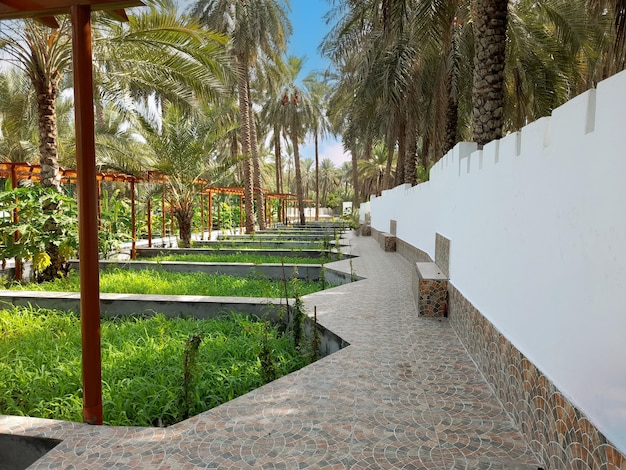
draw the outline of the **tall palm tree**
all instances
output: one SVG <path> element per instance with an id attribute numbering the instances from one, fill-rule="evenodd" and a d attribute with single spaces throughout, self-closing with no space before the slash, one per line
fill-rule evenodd
<path id="1" fill-rule="evenodd" d="M 186 24 L 172 20 L 160 21 L 162 16 L 175 17 L 175 3 L 170 0 L 161 0 L 158 4 L 139 16 L 139 20 L 123 27 L 124 35 L 115 35 L 117 23 L 113 23 L 103 15 L 97 15 L 93 24 L 95 32 L 94 51 L 97 69 L 107 72 L 95 75 L 102 77 L 110 77 L 116 74 L 117 82 L 109 82 L 108 90 L 126 89 L 144 97 L 154 92 L 167 95 L 175 101 L 187 101 L 191 104 L 198 98 L 222 91 L 213 85 L 222 80 L 216 71 L 226 70 L 225 64 L 215 55 L 217 47 L 224 47 L 225 39 L 208 32 L 196 23 Z M 42 185 L 60 190 L 56 101 L 62 78 L 71 70 L 71 48 L 69 20 L 65 19 L 56 31 L 30 20 L 17 21 L 9 28 L 2 31 L 0 38 L 0 50 L 6 54 L 13 65 L 24 71 L 30 79 L 36 95 L 38 110 L 39 142 Z M 52 243 L 48 251 L 52 262 L 44 277 L 55 278 L 62 262 L 58 255 L 58 250 Z M 109 41 L 116 41 L 116 47 L 109 47 Z M 46 207 L 46 211 L 55 211 L 56 207 Z M 152 22 L 153 28 L 144 28 Z"/>
<path id="2" fill-rule="evenodd" d="M 296 192 L 298 203 L 300 224 L 306 224 L 304 208 L 304 192 L 301 168 L 299 145 L 307 131 L 312 128 L 312 123 L 316 120 L 318 113 L 312 101 L 309 90 L 297 84 L 297 78 L 302 68 L 303 60 L 293 56 L 288 58 L 289 72 L 289 81 L 283 88 L 281 102 L 283 112 L 281 120 L 288 131 L 293 150 L 295 172 Z"/>
<path id="3" fill-rule="evenodd" d="M 251 159 L 256 155 L 252 148 L 252 103 L 250 97 L 250 71 L 261 54 L 270 57 L 282 54 L 286 47 L 286 39 L 291 33 L 291 26 L 287 18 L 285 2 L 278 0 L 252 0 L 248 1 L 228 0 L 198 0 L 191 9 L 192 16 L 198 18 L 206 25 L 231 37 L 230 48 L 237 65 L 237 86 L 240 111 L 242 152 L 244 156 L 246 231 L 252 233 L 255 229 L 253 201 L 253 179 Z M 260 214 L 263 214 L 262 196 L 257 198 Z"/>
<path id="4" fill-rule="evenodd" d="M 56 98 L 60 90 L 60 82 L 64 74 L 69 71 L 71 63 L 71 49 L 69 29 L 69 21 L 65 19 L 57 30 L 53 30 L 32 20 L 26 20 L 13 23 L 3 32 L 3 36 L 0 40 L 0 49 L 6 53 L 10 63 L 23 71 L 30 79 L 36 98 L 38 113 L 39 147 L 41 170 L 41 185 L 45 187 L 53 187 L 60 191 L 60 180 L 57 147 Z"/>
<path id="5" fill-rule="evenodd" d="M 313 110 L 315 114 L 311 123 L 310 133 L 312 134 L 314 139 L 315 155 L 315 220 L 319 220 L 320 192 L 319 188 L 320 180 L 319 155 L 319 139 L 325 137 L 331 130 L 330 123 L 326 115 L 327 103 L 327 98 L 330 93 L 331 89 L 329 85 L 323 81 L 321 76 L 317 73 L 312 73 L 304 79 L 303 83 L 309 91 L 311 95 Z"/>

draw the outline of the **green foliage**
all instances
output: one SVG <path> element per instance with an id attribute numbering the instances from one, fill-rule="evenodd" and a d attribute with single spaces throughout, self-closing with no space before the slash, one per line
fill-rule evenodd
<path id="1" fill-rule="evenodd" d="M 273 255 L 264 255 L 258 254 L 241 252 L 243 253 L 223 254 L 218 253 L 212 254 L 190 254 L 161 256 L 150 258 L 150 260 L 157 261 L 203 262 L 202 263 L 218 262 L 231 263 L 278 264 L 283 262 L 286 264 L 324 264 L 329 260 L 325 257 L 316 258 L 306 257 L 296 257 L 298 256 L 289 257 Z"/>
<path id="2" fill-rule="evenodd" d="M 261 338 L 259 357 L 259 359 L 261 366 L 261 372 L 264 382 L 268 383 L 278 378 L 279 376 L 273 357 L 272 345 L 270 343 L 270 336 L 269 331 L 270 327 L 268 321 L 263 321 L 263 334 Z"/>
<path id="3" fill-rule="evenodd" d="M 278 378 L 302 367 L 309 361 L 294 348 L 291 338 L 278 336 L 276 328 L 249 317 L 233 314 L 211 320 L 171 319 L 158 315 L 146 319 L 132 318 L 105 319 L 102 323 L 103 403 L 105 424 L 142 426 L 169 425 L 182 420 L 186 411 L 182 405 L 185 350 L 190 338 L 200 337 L 191 368 L 193 375 L 188 384 L 189 415 L 195 415 L 257 388 L 265 383 L 260 357 L 264 347 Z M 30 416 L 75 421 L 81 421 L 80 325 L 78 316 L 72 313 L 41 309 L 17 307 L 0 311 L 0 398 L 0 409 L 5 414 Z"/>
<path id="4" fill-rule="evenodd" d="M 197 373 L 198 365 L 199 348 L 202 340 L 201 336 L 196 334 L 187 339 L 185 343 L 183 369 L 183 418 L 185 419 L 189 418 L 192 405 L 190 401 L 190 390 L 193 385 L 194 379 Z"/>
<path id="5" fill-rule="evenodd" d="M 117 249 L 122 242 L 131 241 L 132 227 L 132 220 L 131 209 L 129 203 L 120 197 L 120 189 L 116 189 L 109 194 L 108 190 L 103 190 L 101 196 L 101 229 L 99 232 L 99 252 L 103 254 L 105 258 L 107 254 L 112 252 Z"/>
<path id="6" fill-rule="evenodd" d="M 217 274 L 168 272 L 163 270 L 147 270 L 133 271 L 120 268 L 112 268 L 100 273 L 100 290 L 104 293 L 125 293 L 171 295 L 235 296 L 240 297 L 256 297 L 279 298 L 285 294 L 281 282 L 255 276 L 239 277 Z M 78 273 L 71 273 L 65 278 L 60 278 L 44 285 L 30 284 L 13 284 L 8 287 L 17 290 L 33 290 L 62 292 L 66 291 L 75 292 L 80 290 Z M 311 281 L 300 281 L 297 286 L 303 295 L 319 291 L 319 283 Z M 292 291 L 287 294 L 293 296 Z"/>
<path id="7" fill-rule="evenodd" d="M 28 187 L 17 188 L 6 192 L 0 192 L 0 211 L 12 214 L 17 208 L 18 222 L 9 217 L 0 218 L 0 245 L 3 245 L 3 253 L 6 258 L 18 258 L 26 260 L 32 260 L 35 271 L 41 272 L 50 265 L 50 258 L 46 252 L 48 246 L 52 244 L 57 246 L 63 262 L 74 255 L 78 247 L 77 216 L 77 208 L 74 200 L 56 191 L 52 188 L 46 188 L 36 185 Z M 16 240 L 14 236 L 17 230 L 21 236 Z"/>

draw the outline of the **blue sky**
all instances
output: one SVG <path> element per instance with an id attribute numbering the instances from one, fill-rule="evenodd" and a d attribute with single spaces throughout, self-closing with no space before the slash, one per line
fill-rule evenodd
<path id="1" fill-rule="evenodd" d="M 291 10 L 289 14 L 293 29 L 293 33 L 288 46 L 288 55 L 294 55 L 301 58 L 306 56 L 306 60 L 303 66 L 302 77 L 313 71 L 323 72 L 328 66 L 328 61 L 319 54 L 318 49 L 321 42 L 331 26 L 326 24 L 324 18 L 325 13 L 331 8 L 327 0 L 290 0 Z M 329 136 L 324 140 L 319 142 L 319 154 L 320 162 L 325 158 L 329 158 L 338 168 L 344 162 L 350 160 L 350 154 L 344 154 L 341 141 Z M 307 158 L 314 159 L 315 155 L 314 145 L 311 138 L 300 147 L 301 158 Z"/>

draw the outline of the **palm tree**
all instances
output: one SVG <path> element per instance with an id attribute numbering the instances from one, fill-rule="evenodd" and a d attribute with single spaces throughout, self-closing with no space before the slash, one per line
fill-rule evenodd
<path id="1" fill-rule="evenodd" d="M 157 7 L 152 7 L 127 26 L 120 27 L 103 15 L 96 16 L 94 49 L 100 77 L 117 78 L 105 87 L 119 97 L 131 91 L 134 96 L 147 96 L 155 91 L 177 102 L 195 102 L 198 97 L 212 96 L 220 92 L 221 73 L 228 68 L 218 55 L 219 47 L 224 47 L 225 39 L 208 32 L 196 23 L 185 24 L 171 19 L 175 14 L 175 4 L 170 0 L 162 0 Z M 65 19 L 56 31 L 30 20 L 17 21 L 1 33 L 0 50 L 6 53 L 11 63 L 23 71 L 29 77 L 36 96 L 38 111 L 39 143 L 42 185 L 60 190 L 56 102 L 62 78 L 71 68 L 71 48 L 69 20 Z M 52 262 L 44 277 L 55 278 L 62 260 L 58 256 L 58 249 L 52 244 L 47 250 Z M 43 210 L 53 212 L 57 207 L 48 207 Z"/>
<path id="2" fill-rule="evenodd" d="M 339 174 L 333 163 L 330 159 L 326 158 L 322 160 L 320 171 L 320 178 L 322 185 L 321 199 L 321 203 L 325 208 L 327 204 L 327 198 L 330 187 L 334 187 L 339 184 L 340 180 Z"/>
<path id="3" fill-rule="evenodd" d="M 288 58 L 289 74 L 289 81 L 283 88 L 282 92 L 281 105 L 283 109 L 281 120 L 288 131 L 292 146 L 294 158 L 296 192 L 298 203 L 300 224 L 306 224 L 304 208 L 304 193 L 299 148 L 301 140 L 307 131 L 313 127 L 312 123 L 316 120 L 318 113 L 313 103 L 309 92 L 306 88 L 298 86 L 296 82 L 303 65 L 303 60 L 293 56 Z"/>
<path id="4" fill-rule="evenodd" d="M 366 160 L 362 160 L 358 162 L 358 169 L 361 183 L 363 187 L 365 194 L 373 194 L 380 195 L 384 187 L 384 179 L 389 153 L 384 143 L 380 142 L 375 145 L 370 159 Z"/>
<path id="5" fill-rule="evenodd" d="M 315 192 L 316 196 L 315 211 L 315 221 L 319 220 L 320 193 L 319 188 L 320 179 L 319 156 L 319 139 L 324 137 L 331 131 L 330 123 L 326 115 L 327 103 L 327 97 L 330 93 L 331 87 L 323 81 L 318 73 L 312 73 L 304 79 L 303 83 L 310 93 L 312 101 L 313 109 L 315 115 L 311 124 L 310 132 L 313 136 L 315 149 Z"/>
<path id="6" fill-rule="evenodd" d="M 291 32 L 291 26 L 287 18 L 284 2 L 277 0 L 252 0 L 243 2 L 235 0 L 197 0 L 191 11 L 192 15 L 208 26 L 231 37 L 230 47 L 237 66 L 237 86 L 239 99 L 242 149 L 244 160 L 246 231 L 250 233 L 255 230 L 255 224 L 253 202 L 253 179 L 251 159 L 258 154 L 252 150 L 252 103 L 250 97 L 250 70 L 256 63 L 257 59 L 261 54 L 270 57 L 281 54 L 286 49 L 286 38 Z M 259 213 L 263 214 L 263 196 L 257 197 Z"/>
<path id="7" fill-rule="evenodd" d="M 204 107 L 196 113 L 186 114 L 175 105 L 168 105 L 164 111 L 160 123 L 140 116 L 141 132 L 153 162 L 153 169 L 168 175 L 167 194 L 179 227 L 180 238 L 184 247 L 190 247 L 194 205 L 200 190 L 197 179 L 211 180 L 216 168 L 215 153 L 218 143 L 230 129 L 224 127 L 220 121 L 219 107 Z"/>

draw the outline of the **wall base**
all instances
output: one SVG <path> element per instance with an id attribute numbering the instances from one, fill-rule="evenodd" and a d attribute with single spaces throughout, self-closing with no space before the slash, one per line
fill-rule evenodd
<path id="1" fill-rule="evenodd" d="M 626 470 L 626 459 L 584 415 L 581 411 L 571 404 L 543 373 L 539 370 L 496 329 L 456 288 L 449 283 L 449 319 L 454 329 L 490 385 L 529 443 L 532 449 L 546 465 L 546 469 L 559 470 L 563 469 L 590 470 Z"/>

